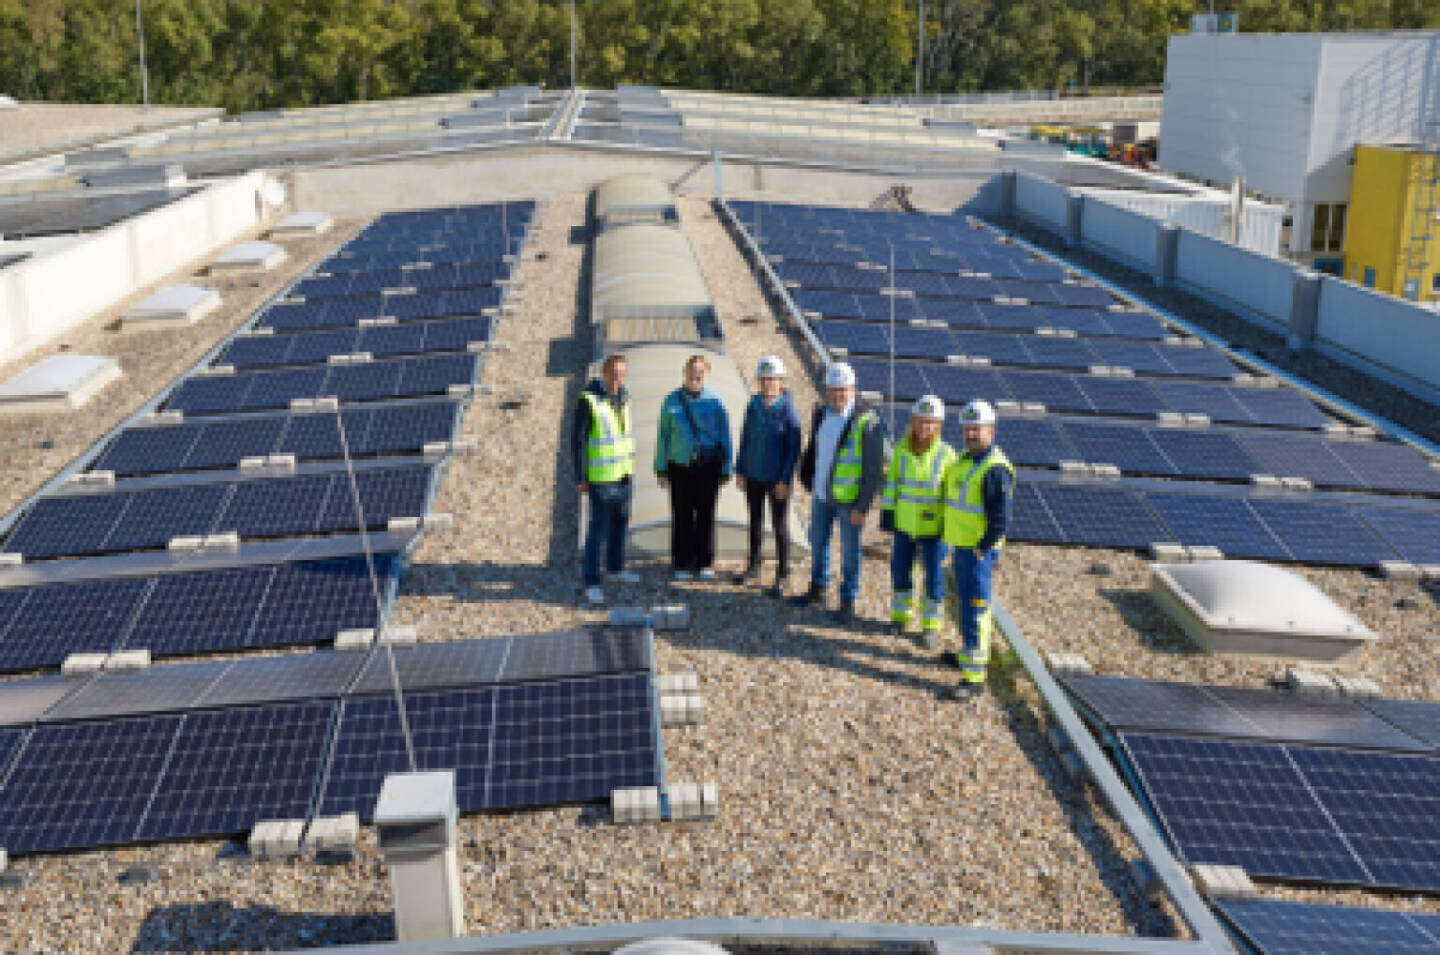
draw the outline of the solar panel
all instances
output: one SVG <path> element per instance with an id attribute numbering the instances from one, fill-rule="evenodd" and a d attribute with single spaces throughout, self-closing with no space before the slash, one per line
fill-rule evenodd
<path id="1" fill-rule="evenodd" d="M 88 677 L 66 677 L 53 675 L 34 678 L 0 682 L 0 726 L 21 726 L 34 722 L 53 706 L 87 682 Z M 5 750 L 6 731 L 0 731 L 0 780 L 3 780 L 4 770 L 9 753 Z"/>
<path id="2" fill-rule="evenodd" d="M 82 532 L 72 536 L 74 553 L 138 550 L 164 547 L 172 537 L 187 535 L 202 535 L 210 532 L 216 516 L 231 492 L 229 484 L 186 486 L 132 492 L 123 496 L 129 498 L 127 506 L 103 540 L 90 538 Z"/>
<path id="3" fill-rule="evenodd" d="M 1152 440 L 1183 475 L 1198 478 L 1245 480 L 1262 470 L 1232 435 L 1216 432 L 1155 428 L 1148 431 Z"/>
<path id="4" fill-rule="evenodd" d="M 1205 414 L 1213 421 L 1254 423 L 1255 417 L 1235 399 L 1231 389 L 1223 386 L 1161 380 L 1153 382 L 1153 387 L 1173 410 L 1183 413 Z"/>
<path id="5" fill-rule="evenodd" d="M 1207 378 L 1229 379 L 1240 370 L 1223 352 L 1207 347 L 1197 347 L 1157 345 L 1156 349 L 1170 367 L 1171 373 L 1184 376 Z M 1242 399 L 1242 403 L 1249 404 Z"/>
<path id="6" fill-rule="evenodd" d="M 249 831 L 259 820 L 305 818 L 323 761 L 335 704 L 311 702 L 190 713 L 185 716 L 163 772 L 133 838 L 141 841 Z"/>
<path id="7" fill-rule="evenodd" d="M 1157 411 L 1168 410 L 1168 406 L 1146 380 L 1121 379 L 1085 376 L 1076 376 L 1075 383 L 1096 413 L 1105 415 L 1153 417 Z"/>
<path id="8" fill-rule="evenodd" d="M 1431 953 L 1440 948 L 1440 929 L 1435 917 L 1393 910 L 1296 902 L 1265 898 L 1221 898 L 1211 901 L 1216 908 L 1241 934 L 1247 942 L 1265 955 L 1347 955 L 1359 951 L 1394 953 Z"/>
<path id="9" fill-rule="evenodd" d="M 243 457 L 270 453 L 274 448 L 285 425 L 285 417 L 277 415 L 236 421 L 213 422 L 205 425 L 178 470 L 235 467 Z"/>
<path id="10" fill-rule="evenodd" d="M 1300 392 L 1286 389 L 1233 388 L 1231 393 L 1256 421 L 1267 425 L 1313 429 L 1322 429 L 1331 420 Z"/>
<path id="11" fill-rule="evenodd" d="M 1049 306 L 1039 306 L 1034 309 L 1039 326 L 1072 330 L 1079 336 L 1095 337 L 1112 336 L 1116 334 L 1111 328 L 1105 313 L 1086 309 Z"/>
<path id="12" fill-rule="evenodd" d="M 919 372 L 923 376 L 920 387 L 913 397 L 926 393 L 935 394 L 947 403 L 961 406 L 975 398 L 998 399 L 1007 395 L 999 375 L 993 370 L 936 364 L 924 366 Z M 900 386 L 901 376 L 897 367 L 897 392 L 906 393 Z"/>
<path id="13" fill-rule="evenodd" d="M 1124 732 L 1120 738 L 1135 771 L 1182 859 L 1188 864 L 1239 865 L 1250 875 L 1323 882 L 1366 883 L 1369 875 L 1331 823 L 1330 818 L 1289 756 L 1289 749 L 1278 745 Z"/>
<path id="14" fill-rule="evenodd" d="M 1103 315 L 1112 335 L 1151 340 L 1162 340 L 1170 334 L 1169 329 L 1155 316 L 1142 312 L 1107 312 Z"/>
<path id="15" fill-rule="evenodd" d="M 420 404 L 378 409 L 370 412 L 370 427 L 357 447 L 353 434 L 349 435 L 352 454 L 393 454 L 398 452 L 422 450 L 426 443 L 449 440 L 456 430 L 457 404 L 450 402 L 431 402 Z"/>
<path id="16" fill-rule="evenodd" d="M 393 687 L 390 668 L 392 655 L 396 674 L 405 691 L 499 683 L 502 665 L 513 644 L 513 638 L 489 638 L 440 643 L 427 643 L 406 647 L 393 647 L 388 650 L 379 649 L 370 656 L 351 692 L 358 694 L 385 693 Z"/>
<path id="17" fill-rule="evenodd" d="M 1167 539 L 1189 546 L 1216 546 L 1228 557 L 1288 560 L 1292 556 L 1242 499 L 1158 492 L 1147 494 L 1147 500 L 1171 532 Z"/>
<path id="18" fill-rule="evenodd" d="M 377 605 L 370 574 L 363 557 L 282 564 L 278 566 L 264 603 L 258 610 L 250 639 L 254 645 L 277 645 L 331 642 L 339 630 L 377 627 Z M 387 582 L 396 573 L 399 557 L 394 554 L 374 555 L 374 569 L 380 588 L 381 607 L 388 606 Z"/>
<path id="19" fill-rule="evenodd" d="M 236 659 L 196 702 L 197 706 L 218 707 L 298 699 L 338 698 L 354 679 L 365 659 L 364 653 L 320 651 L 267 657 L 247 657 Z"/>
<path id="20" fill-rule="evenodd" d="M 1369 566 L 1377 565 L 1380 561 L 1396 559 L 1397 555 L 1367 527 L 1344 506 L 1325 504 L 1294 503 L 1251 498 L 1248 503 L 1297 560 L 1314 563 Z"/>
<path id="21" fill-rule="evenodd" d="M 1078 454 L 1070 446 L 1059 428 L 1048 420 L 1023 418 L 1005 418 L 998 425 L 997 440 L 1011 461 L 1020 465 L 1058 467 L 1060 460 L 1075 460 Z M 956 449 L 963 445 L 963 430 L 958 420 L 946 420 L 945 437 Z"/>
<path id="22" fill-rule="evenodd" d="M 896 362 L 893 369 L 895 388 L 892 396 L 889 385 L 891 370 L 886 362 L 863 359 L 849 361 L 856 374 L 858 390 L 863 391 L 874 391 L 888 398 L 915 399 L 929 392 L 930 388 L 919 366 L 913 363 Z M 947 401 L 952 399 L 941 395 Z"/>
<path id="23" fill-rule="evenodd" d="M 485 795 L 486 807 L 499 809 L 608 799 L 613 789 L 656 785 L 653 697 L 649 674 L 622 674 L 552 682 L 502 685 L 495 689 L 494 742 Z"/>
<path id="24" fill-rule="evenodd" d="M 1366 883 L 1387 887 L 1433 891 L 1440 890 L 1440 760 L 1431 757 L 1332 750 L 1308 747 L 1291 747 L 1288 752 L 1314 794 L 1370 875 Z"/>
<path id="25" fill-rule="evenodd" d="M 336 397 L 343 402 L 396 396 L 404 393 L 399 387 L 404 368 L 401 362 L 388 361 L 384 362 L 371 362 L 356 366 L 335 366 L 324 384 L 325 395 Z"/>
<path id="26" fill-rule="evenodd" d="M 234 661 L 224 660 L 172 666 L 155 666 L 136 671 L 102 671 L 46 714 L 46 720 L 50 722 L 184 710 L 194 705 L 207 688 L 216 681 Z"/>
<path id="27" fill-rule="evenodd" d="M 26 733 L 25 729 L 0 727 L 0 779 L 4 779 L 5 771 L 15 753 L 23 743 Z"/>
<path id="28" fill-rule="evenodd" d="M 269 565 L 222 570 L 156 575 L 153 589 L 124 642 L 127 649 L 149 649 L 154 656 L 199 653 L 242 648 L 250 645 L 255 611 L 264 599 L 276 570 Z"/>
<path id="29" fill-rule="evenodd" d="M 1331 451 L 1332 443 L 1303 437 L 1290 438 L 1271 435 L 1246 435 L 1239 440 L 1264 473 L 1280 476 L 1297 476 L 1306 478 L 1315 484 L 1342 487 L 1357 487 L 1360 483 L 1358 477 Z"/>
<path id="30" fill-rule="evenodd" d="M 1170 475 L 1176 473 L 1175 468 L 1150 439 L 1146 431 L 1139 428 L 1090 424 L 1068 423 L 1062 427 L 1066 437 L 1079 454 L 1082 460 L 1092 463 L 1110 463 L 1129 473 Z"/>
<path id="31" fill-rule="evenodd" d="M 167 759 L 183 717 L 175 715 L 38 726 L 31 733 L 0 788 L 0 844 L 14 854 L 132 842 Z"/>
<path id="32" fill-rule="evenodd" d="M 468 385 L 474 382 L 479 372 L 479 356 L 466 354 L 413 359 L 402 363 L 402 374 L 396 392 L 396 396 L 443 394 L 453 385 Z"/>
<path id="33" fill-rule="evenodd" d="M 4 552 L 23 554 L 26 559 L 54 557 L 73 552 L 75 540 L 102 541 L 128 504 L 127 494 L 100 494 L 63 497 L 48 497 L 40 499 L 23 515 L 5 543 Z"/>
<path id="34" fill-rule="evenodd" d="M 1197 736 L 1319 743 L 1330 745 L 1407 752 L 1428 751 L 1427 743 L 1400 731 L 1349 699 L 1308 696 L 1286 691 L 1154 681 L 1119 677 L 1075 675 L 1064 678 L 1065 685 L 1112 728 Z"/>
<path id="35" fill-rule="evenodd" d="M 1142 374 L 1172 374 L 1172 368 L 1156 345 L 1148 342 L 1134 342 L 1115 340 L 1098 339 L 1090 343 L 1101 364 L 1126 367 Z"/>
<path id="36" fill-rule="evenodd" d="M 1071 411 L 1087 413 L 1094 409 L 1077 386 L 1075 377 L 1066 375 L 1042 372 L 1003 371 L 999 373 L 1003 383 L 1014 399 L 1024 402 L 1040 402 L 1052 411 Z"/>
<path id="37" fill-rule="evenodd" d="M 1440 749 L 1440 703 L 1421 701 L 1376 699 L 1363 701 L 1362 705 L 1401 730 Z"/>
<path id="38" fill-rule="evenodd" d="M 69 654 L 81 652 L 111 652 L 117 648 L 135 613 L 150 588 L 149 578 L 122 578 L 113 580 L 24 588 L 26 598 L 10 618 L 0 640 L 0 670 L 12 671 L 59 665 Z"/>
<path id="39" fill-rule="evenodd" d="M 1066 542 L 1102 546 L 1147 547 L 1151 542 L 1169 540 L 1168 531 L 1155 519 L 1142 494 L 1127 490 L 1055 485 L 1046 485 L 1039 490 L 1046 506 L 1061 530 Z"/>
<path id="40" fill-rule="evenodd" d="M 1030 484 L 1018 483 L 1013 492 L 1011 522 L 1006 536 L 1018 540 L 1045 542 L 1063 542 L 1065 538 L 1035 486 Z"/>
<path id="41" fill-rule="evenodd" d="M 1327 445 L 1331 452 L 1340 459 L 1358 476 L 1360 486 L 1375 489 L 1420 494 L 1440 494 L 1440 470 L 1430 466 L 1425 457 L 1408 447 L 1397 444 L 1374 442 L 1338 442 Z"/>
<path id="42" fill-rule="evenodd" d="M 500 679 L 505 682 L 548 680 L 566 677 L 648 670 L 651 664 L 650 646 L 643 629 L 638 627 L 588 627 L 564 632 L 512 638 L 510 649 L 504 659 Z"/>
<path id="43" fill-rule="evenodd" d="M 1010 334 L 999 334 L 991 332 L 962 332 L 954 332 L 955 346 L 954 351 L 973 357 L 982 357 L 989 358 L 993 364 L 1026 366 L 1039 364 L 1019 336 Z"/>
<path id="44" fill-rule="evenodd" d="M 104 452 L 94 466 L 95 470 L 108 470 L 122 476 L 179 470 L 193 443 L 200 437 L 203 425 L 181 425 L 177 426 L 131 427 L 120 432 Z"/>
<path id="45" fill-rule="evenodd" d="M 277 480 L 255 480 L 238 483 L 227 505 L 216 521 L 217 530 L 235 532 L 243 539 L 261 539 L 316 531 L 316 517 L 324 507 L 336 478 L 331 474 L 299 476 Z"/>
<path id="46" fill-rule="evenodd" d="M 354 488 L 350 485 L 349 474 L 341 473 L 332 476 L 333 484 L 313 527 L 317 532 L 340 531 L 365 526 L 369 528 L 384 528 L 390 519 L 396 517 L 418 517 L 425 513 L 431 475 L 429 467 L 408 467 L 364 470 L 354 473 Z M 355 499 L 357 491 L 362 514 L 356 514 Z"/>

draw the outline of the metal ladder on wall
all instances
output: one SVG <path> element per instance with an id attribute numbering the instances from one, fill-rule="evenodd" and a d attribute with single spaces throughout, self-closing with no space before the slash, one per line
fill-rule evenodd
<path id="1" fill-rule="evenodd" d="M 1426 57 L 1425 78 L 1419 120 L 1419 146 L 1415 168 L 1416 179 L 1411 210 L 1409 234 L 1406 238 L 1401 290 L 1402 297 L 1416 302 L 1420 299 L 1428 261 L 1427 251 L 1430 242 L 1436 239 L 1437 214 L 1440 210 L 1440 37 L 1430 41 Z"/>

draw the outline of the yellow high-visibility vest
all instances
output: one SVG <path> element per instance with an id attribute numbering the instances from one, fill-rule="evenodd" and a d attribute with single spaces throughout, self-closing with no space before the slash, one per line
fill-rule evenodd
<path id="1" fill-rule="evenodd" d="M 634 444 L 630 429 L 630 417 L 628 403 L 617 414 L 611 403 L 588 391 L 582 393 L 591 410 L 591 424 L 586 453 L 586 480 L 590 483 L 614 483 L 634 473 Z"/>
<path id="2" fill-rule="evenodd" d="M 988 526 L 984 509 L 983 488 L 985 476 L 992 467 L 1001 466 L 1007 469 L 1013 478 L 1014 466 L 999 447 L 993 445 L 988 454 L 978 465 L 968 453 L 955 459 L 943 479 L 943 538 L 947 543 L 961 547 L 974 547 L 984 536 Z M 994 545 L 999 548 L 1004 542 L 1003 538 Z"/>

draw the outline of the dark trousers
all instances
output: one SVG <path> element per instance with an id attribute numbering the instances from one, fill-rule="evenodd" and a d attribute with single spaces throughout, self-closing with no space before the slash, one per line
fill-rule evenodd
<path id="1" fill-rule="evenodd" d="M 623 570 L 626 539 L 631 507 L 633 488 L 631 480 L 627 478 L 619 482 L 609 483 L 592 483 L 589 488 L 589 518 L 582 556 L 582 575 L 584 587 L 599 586 L 601 582 L 600 564 L 604 547 L 605 569 L 612 574 Z"/>
<path id="2" fill-rule="evenodd" d="M 788 573 L 788 555 L 789 545 L 787 529 L 787 519 L 789 496 L 779 500 L 775 496 L 776 482 L 761 482 L 747 480 L 745 489 L 749 518 L 749 552 L 748 567 L 759 567 L 762 541 L 765 503 L 768 499 L 778 562 L 777 579 L 784 579 Z"/>
<path id="3" fill-rule="evenodd" d="M 711 566 L 714 556 L 714 518 L 720 485 L 721 467 L 718 463 L 681 466 L 671 463 L 667 473 L 672 516 L 671 548 L 673 569 L 694 572 Z"/>

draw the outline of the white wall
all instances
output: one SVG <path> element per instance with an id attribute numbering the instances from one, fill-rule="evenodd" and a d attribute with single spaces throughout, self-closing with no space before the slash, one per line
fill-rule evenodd
<path id="1" fill-rule="evenodd" d="M 259 171 L 209 186 L 181 200 L 78 239 L 52 251 L 40 250 L 30 259 L 0 271 L 0 363 L 16 359 L 180 267 L 206 257 L 259 224 L 262 207 L 257 197 L 266 176 Z"/>
<path id="2" fill-rule="evenodd" d="M 1346 202 L 1350 187 L 1349 153 L 1357 141 L 1413 140 L 1417 133 L 1428 56 L 1440 55 L 1440 35 L 1433 31 L 1383 33 L 1186 35 L 1169 38 L 1159 164 L 1165 169 L 1222 183 L 1242 174 L 1251 190 L 1297 203 Z M 1299 231 L 1299 239 L 1308 240 L 1308 230 Z"/>
<path id="3" fill-rule="evenodd" d="M 1230 203 L 1228 199 L 1206 195 L 1183 195 L 1115 190 L 1100 190 L 1084 189 L 1087 199 L 1093 197 L 1109 205 L 1131 210 L 1162 221 L 1166 221 L 1214 239 L 1225 240 L 1227 235 Z M 1279 243 L 1283 210 L 1280 206 L 1246 203 L 1238 245 L 1249 250 L 1272 256 L 1280 255 Z"/>
<path id="4" fill-rule="evenodd" d="M 1250 189 L 1279 198 L 1298 199 L 1307 168 L 1313 96 L 1321 43 L 1320 35 L 1172 35 L 1168 45 L 1159 165 L 1166 170 L 1223 183 L 1243 174 Z"/>
<path id="5" fill-rule="evenodd" d="M 1284 335 L 1288 330 L 1297 268 L 1283 260 L 1261 256 L 1222 242 L 1182 230 L 1179 236 L 1176 266 L 1176 286 L 1238 313 Z"/>
<path id="6" fill-rule="evenodd" d="M 1015 200 L 1016 214 L 1063 234 L 1067 231 L 1069 190 L 1049 180 L 1022 172 L 1016 172 Z"/>
<path id="7" fill-rule="evenodd" d="M 1157 235 L 1162 222 L 1143 213 L 1120 207 L 1088 195 L 1084 201 L 1081 232 L 1082 244 L 1141 271 L 1153 274 L 1156 267 Z"/>
<path id="8" fill-rule="evenodd" d="M 1352 365 L 1359 363 L 1368 371 L 1433 401 L 1440 400 L 1440 315 L 1417 305 L 1326 276 L 1321 283 L 1316 331 L 1316 349 Z"/>

